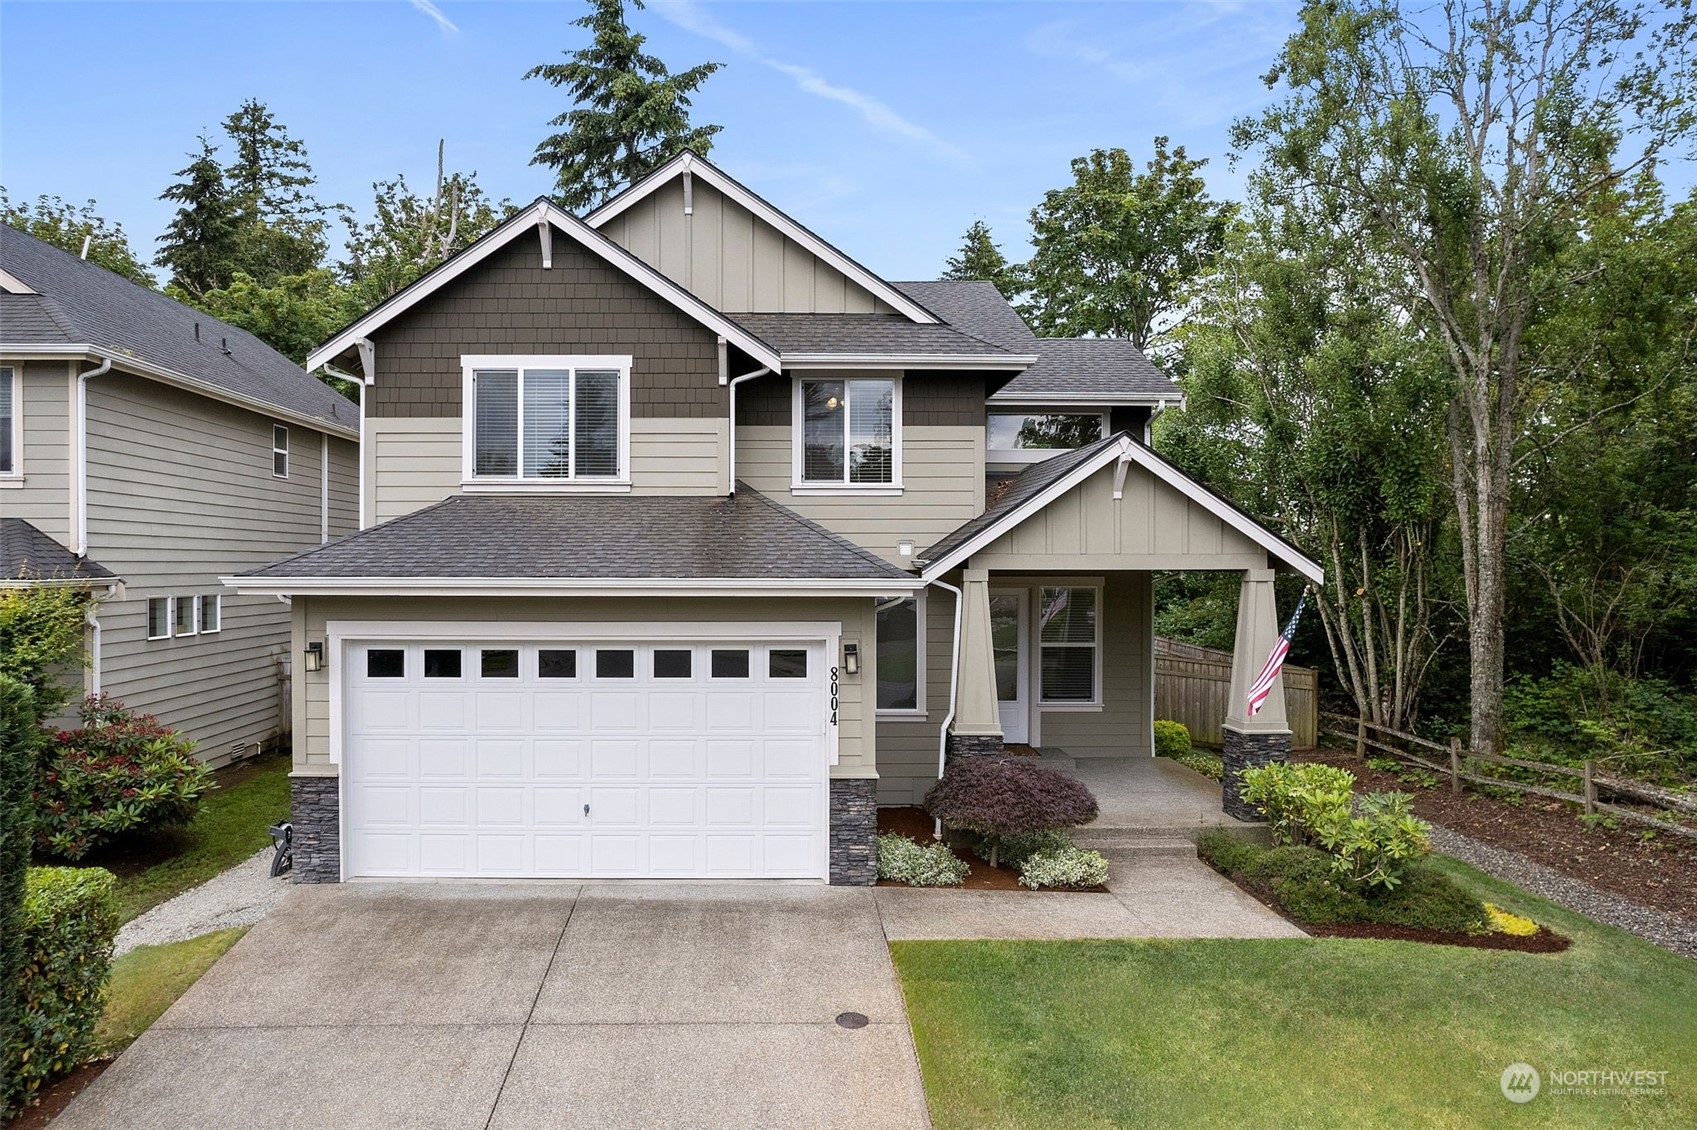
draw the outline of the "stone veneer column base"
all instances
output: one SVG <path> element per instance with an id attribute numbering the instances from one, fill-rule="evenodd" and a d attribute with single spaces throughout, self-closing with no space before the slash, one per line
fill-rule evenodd
<path id="1" fill-rule="evenodd" d="M 292 876 L 295 883 L 340 883 L 339 802 L 339 777 L 292 777 L 290 781 L 292 838 Z"/>
<path id="2" fill-rule="evenodd" d="M 950 733 L 947 739 L 946 749 L 947 759 L 952 760 L 957 757 L 980 756 L 1001 756 L 1005 751 L 1005 742 L 1003 737 L 998 735 L 963 735 Z"/>
<path id="3" fill-rule="evenodd" d="M 839 778 L 830 780 L 829 883 L 833 885 L 874 885 L 877 878 L 876 840 L 877 828 L 876 794 L 877 780 L 868 778 Z"/>
<path id="4" fill-rule="evenodd" d="M 1222 727 L 1222 810 L 1239 821 L 1260 821 L 1265 818 L 1259 810 L 1242 799 L 1240 793 L 1241 784 L 1239 775 L 1243 770 L 1261 767 L 1273 762 L 1288 760 L 1292 743 L 1291 731 L 1239 731 L 1228 725 Z"/>

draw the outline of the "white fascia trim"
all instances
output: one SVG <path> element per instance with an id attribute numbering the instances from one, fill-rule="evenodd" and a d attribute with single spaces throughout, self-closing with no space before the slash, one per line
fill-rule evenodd
<path id="1" fill-rule="evenodd" d="M 782 368 L 787 371 L 796 370 L 843 368 L 903 370 L 948 370 L 1021 371 L 1036 363 L 1037 357 L 1024 355 L 934 354 L 911 355 L 871 354 L 788 353 L 782 356 Z"/>
<path id="2" fill-rule="evenodd" d="M 573 215 L 541 199 L 466 250 L 435 269 L 405 291 L 382 304 L 308 355 L 306 369 L 317 369 L 472 268 L 516 238 L 532 235 L 538 223 L 552 222 L 608 263 L 742 349 L 756 360 L 773 368 L 780 367 L 779 355 L 765 343 Z"/>
<path id="3" fill-rule="evenodd" d="M 704 159 L 689 153 L 682 153 L 651 173 L 585 218 L 589 226 L 597 228 L 647 197 L 681 173 L 696 175 L 781 232 L 787 237 L 865 288 L 913 321 L 925 324 L 937 324 L 939 319 L 909 297 L 859 264 L 765 200 L 739 184 Z"/>
<path id="4" fill-rule="evenodd" d="M 85 358 L 111 361 L 116 368 L 216 400 L 318 431 L 324 431 L 357 441 L 360 435 L 359 425 L 348 426 L 297 413 L 272 403 L 248 397 L 166 368 L 149 363 L 131 355 L 88 344 L 23 344 L 0 342 L 0 355 L 30 359 Z M 361 406 L 350 401 L 348 407 L 357 413 Z"/>
<path id="5" fill-rule="evenodd" d="M 1023 390 L 1009 397 L 1003 391 L 987 397 L 987 403 L 998 406 L 1038 408 L 1059 405 L 1143 406 L 1148 407 L 1182 406 L 1185 398 L 1175 390 L 1174 394 L 1166 396 L 1056 392 L 1052 394 L 1034 393 Z"/>
<path id="6" fill-rule="evenodd" d="M 286 595 L 605 597 L 638 596 L 693 597 L 865 597 L 898 596 L 921 590 L 925 583 L 918 577 L 875 580 L 813 579 L 741 579 L 592 578 L 576 579 L 502 578 L 312 578 L 220 576 L 220 582 L 242 594 Z"/>
<path id="7" fill-rule="evenodd" d="M 38 293 L 26 283 L 6 270 L 0 267 L 0 289 L 7 293 L 17 295 L 33 295 Z"/>
<path id="8" fill-rule="evenodd" d="M 65 578 L 31 579 L 14 577 L 0 580 L 0 590 L 47 588 L 114 589 L 118 582 L 111 578 Z"/>
<path id="9" fill-rule="evenodd" d="M 1270 555 L 1282 561 L 1315 584 L 1323 584 L 1324 571 L 1316 562 L 1290 549 L 1262 526 L 1237 511 L 1187 476 L 1173 470 L 1151 452 L 1126 437 L 1102 451 L 944 557 L 925 566 L 923 576 L 929 579 L 942 576 L 1115 460 L 1135 463 L 1265 549 Z"/>

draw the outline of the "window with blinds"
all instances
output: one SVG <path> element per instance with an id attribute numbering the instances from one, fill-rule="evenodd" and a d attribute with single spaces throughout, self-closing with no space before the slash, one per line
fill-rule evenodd
<path id="1" fill-rule="evenodd" d="M 0 474 L 8 475 L 17 473 L 17 455 L 15 451 L 15 369 L 8 367 L 0 368 Z"/>
<path id="2" fill-rule="evenodd" d="M 1094 587 L 1040 587 L 1039 592 L 1040 698 L 1043 703 L 1064 704 L 1096 703 L 1099 642 L 1099 590 Z"/>
<path id="3" fill-rule="evenodd" d="M 565 480 L 610 480 L 623 478 L 621 438 L 628 368 L 576 367 L 565 357 L 513 368 L 474 368 L 471 373 L 473 477 L 522 481 Z"/>
<path id="4" fill-rule="evenodd" d="M 897 482 L 896 449 L 897 383 L 890 378 L 869 379 L 821 379 L 800 381 L 800 420 L 803 444 L 799 461 L 802 484 L 892 485 Z"/>

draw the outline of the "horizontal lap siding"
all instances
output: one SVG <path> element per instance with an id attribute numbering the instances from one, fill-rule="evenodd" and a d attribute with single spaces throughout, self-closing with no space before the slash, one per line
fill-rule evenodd
<path id="1" fill-rule="evenodd" d="M 903 493 L 899 495 L 822 495 L 792 492 L 792 453 L 789 427 L 747 426 L 738 427 L 738 477 L 786 506 L 898 564 L 911 567 L 914 558 L 898 555 L 898 541 L 911 540 L 918 552 L 982 511 L 984 483 L 982 471 L 984 433 L 981 428 L 954 426 L 907 426 L 903 436 Z"/>
<path id="2" fill-rule="evenodd" d="M 728 428 L 725 419 L 673 418 L 632 419 L 631 426 L 631 477 L 633 494 L 698 495 L 722 494 L 726 491 L 728 470 L 726 454 Z"/>
<path id="3" fill-rule="evenodd" d="M 0 515 L 25 519 L 41 531 L 68 547 L 71 542 L 70 462 L 71 366 L 63 361 L 3 362 L 19 372 L 21 387 L 17 409 L 21 409 L 23 429 L 21 458 L 22 486 L 0 485 Z"/>
<path id="4" fill-rule="evenodd" d="M 687 598 L 657 600 L 632 598 L 584 599 L 404 598 L 295 598 L 299 628 L 293 645 L 298 658 L 306 641 L 325 641 L 329 621 L 600 622 L 646 623 L 840 621 L 842 643 L 862 645 L 869 655 L 874 642 L 873 602 L 864 598 L 762 600 Z M 306 675 L 303 663 L 295 664 L 304 682 L 304 708 L 300 713 L 307 737 L 295 745 L 295 771 L 307 773 L 335 772 L 329 760 L 330 679 L 344 677 L 341 658 L 333 655 L 323 671 Z M 831 769 L 833 777 L 870 777 L 876 772 L 875 736 L 861 695 L 868 675 L 843 676 L 840 684 L 839 763 Z"/>
<path id="5" fill-rule="evenodd" d="M 358 500 L 359 480 L 359 444 L 331 436 L 330 442 L 330 536 L 332 540 L 356 532 L 359 528 Z"/>
<path id="6" fill-rule="evenodd" d="M 284 728 L 276 660 L 287 653 L 289 608 L 271 597 L 236 596 L 217 580 L 321 543 L 322 517 L 321 434 L 297 425 L 289 426 L 290 474 L 286 480 L 272 477 L 272 419 L 117 372 L 89 382 L 89 514 L 91 555 L 125 579 L 125 599 L 101 605 L 103 689 L 181 729 L 197 742 L 200 756 L 216 765 L 229 758 L 230 745 L 268 739 Z M 214 634 L 155 641 L 146 639 L 149 597 L 222 594 L 223 628 Z M 352 443 L 331 439 L 332 532 L 347 527 L 352 505 Z"/>
<path id="7" fill-rule="evenodd" d="M 918 804 L 935 781 L 942 720 L 947 717 L 950 704 L 950 683 L 955 607 L 954 594 L 934 586 L 927 593 L 926 667 L 927 671 L 927 712 L 924 717 L 894 718 L 886 716 L 877 721 L 878 765 L 879 772 L 878 803 L 882 805 Z"/>

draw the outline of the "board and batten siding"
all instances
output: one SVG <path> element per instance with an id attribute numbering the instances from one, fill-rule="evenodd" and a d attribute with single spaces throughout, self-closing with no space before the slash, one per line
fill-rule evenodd
<path id="1" fill-rule="evenodd" d="M 68 546 L 71 541 L 72 503 L 69 490 L 71 458 L 70 431 L 74 366 L 64 361 L 0 361 L 1 365 L 15 369 L 20 379 L 18 410 L 22 419 L 22 449 L 18 456 L 22 479 L 0 482 L 0 515 L 25 519 L 46 535 Z"/>
<path id="2" fill-rule="evenodd" d="M 727 313 L 770 312 L 807 313 L 891 313 L 891 308 L 863 287 L 700 178 L 693 180 L 693 215 L 685 215 L 682 179 L 677 177 L 600 227 L 605 235 L 713 307 Z"/>
<path id="3" fill-rule="evenodd" d="M 858 644 L 869 658 L 859 674 L 839 677 L 839 763 L 831 768 L 832 778 L 868 778 L 877 776 L 876 735 L 863 694 L 872 694 L 868 672 L 873 670 L 875 639 L 874 601 L 863 598 L 805 598 L 764 600 L 712 598 L 639 598 L 551 599 L 360 597 L 295 597 L 293 603 L 293 651 L 303 692 L 295 697 L 295 732 L 306 736 L 294 744 L 294 772 L 300 775 L 336 776 L 339 770 L 329 759 L 330 680 L 345 677 L 343 657 L 330 655 L 323 671 L 306 674 L 302 658 L 307 641 L 326 641 L 330 621 L 587 623 L 730 622 L 738 623 L 833 622 L 840 624 L 842 644 Z"/>
<path id="4" fill-rule="evenodd" d="M 230 759 L 232 746 L 271 739 L 286 727 L 278 662 L 288 652 L 289 609 L 273 597 L 241 596 L 226 589 L 218 579 L 321 544 L 323 526 L 322 433 L 289 424 L 290 467 L 287 479 L 272 475 L 272 418 L 116 371 L 88 382 L 88 476 L 89 555 L 125 579 L 125 598 L 101 605 L 103 689 L 181 730 L 197 743 L 199 757 L 215 765 Z M 222 630 L 216 634 L 148 641 L 147 608 L 150 597 L 222 595 Z M 332 534 L 348 531 L 352 494 L 348 486 L 355 445 L 346 439 L 331 437 Z"/>
<path id="5" fill-rule="evenodd" d="M 374 417 L 366 421 L 367 488 L 371 495 L 369 511 L 374 524 L 408 514 L 462 492 L 462 420 L 457 417 Z M 718 418 L 633 418 L 630 431 L 631 494 L 710 495 L 724 493 L 727 485 L 726 422 Z"/>

